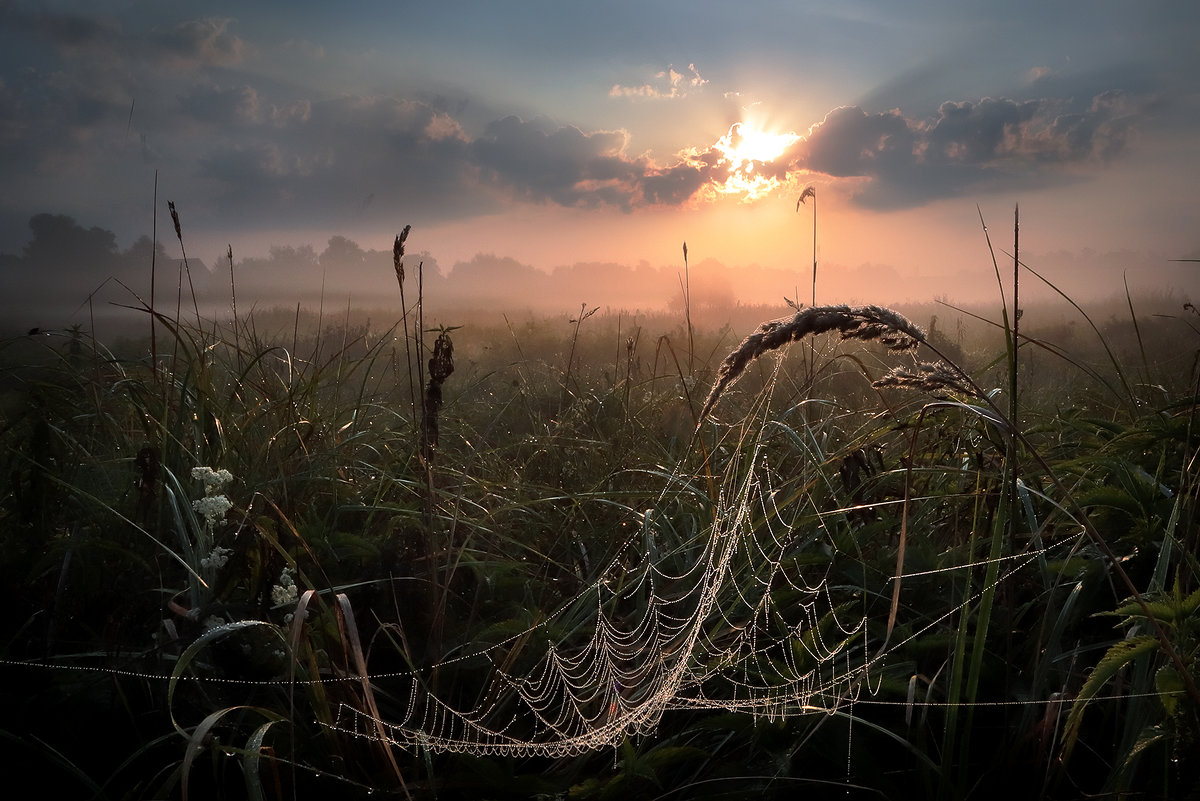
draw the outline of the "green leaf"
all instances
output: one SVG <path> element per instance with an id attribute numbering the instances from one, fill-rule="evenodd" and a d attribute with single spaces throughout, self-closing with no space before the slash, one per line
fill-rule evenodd
<path id="1" fill-rule="evenodd" d="M 1153 635 L 1142 635 L 1118 642 L 1111 646 L 1090 674 L 1072 706 L 1063 735 L 1064 749 L 1064 762 L 1068 757 L 1078 736 L 1084 710 L 1088 702 L 1097 695 L 1101 688 L 1124 667 L 1140 656 L 1155 652 L 1159 647 L 1159 640 Z"/>
<path id="2" fill-rule="evenodd" d="M 1159 695 L 1159 699 L 1168 715 L 1173 715 L 1178 707 L 1179 697 L 1184 692 L 1184 681 L 1173 665 L 1168 664 L 1159 669 L 1155 675 L 1155 687 Z"/>
<path id="3" fill-rule="evenodd" d="M 1144 609 L 1142 604 L 1135 601 L 1127 603 L 1110 613 L 1103 613 L 1119 616 L 1125 618 L 1147 619 L 1146 611 L 1149 610 L 1149 617 L 1162 623 L 1173 624 L 1176 618 L 1176 610 L 1173 604 L 1161 601 L 1146 601 Z"/>

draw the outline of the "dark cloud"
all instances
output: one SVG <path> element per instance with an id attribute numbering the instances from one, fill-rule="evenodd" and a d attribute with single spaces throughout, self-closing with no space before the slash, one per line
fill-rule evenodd
<path id="1" fill-rule="evenodd" d="M 538 201 L 548 200 L 567 206 L 615 205 L 628 208 L 636 194 L 636 184 L 647 168 L 645 163 L 628 159 L 623 152 L 628 138 L 623 132 L 601 131 L 586 133 L 572 126 L 550 127 L 543 121 L 524 121 L 512 115 L 490 124 L 482 136 L 472 144 L 472 155 L 484 175 L 523 198 Z"/>
<path id="2" fill-rule="evenodd" d="M 937 118 L 922 131 L 923 159 L 932 164 L 941 163 L 982 164 L 993 163 L 1007 155 L 1017 155 L 1023 147 L 1027 127 L 1039 112 L 1039 101 L 1018 102 L 986 98 L 977 103 L 965 102 L 946 102 L 940 106 Z"/>
<path id="3" fill-rule="evenodd" d="M 200 176 L 213 181 L 226 208 L 247 213 L 265 204 L 303 224 L 364 212 L 390 218 L 400 212 L 418 209 L 425 213 L 454 214 L 456 206 L 476 212 L 479 204 L 470 202 L 474 170 L 468 144 L 454 120 L 426 103 L 388 98 L 342 98 L 321 102 L 296 101 L 280 105 L 259 102 L 257 97 L 240 91 L 203 96 L 222 110 L 225 117 L 236 117 L 242 126 L 236 137 L 223 137 L 211 118 L 205 122 L 217 140 L 199 159 Z"/>
<path id="4" fill-rule="evenodd" d="M 858 107 L 841 107 L 830 112 L 821 123 L 813 127 L 799 155 L 802 165 L 808 169 L 839 177 L 885 175 L 892 173 L 898 165 L 912 161 L 915 149 L 915 135 L 908 122 L 896 112 L 868 114 Z"/>
<path id="5" fill-rule="evenodd" d="M 702 153 L 693 155 L 671 167 L 649 170 L 641 180 L 642 200 L 652 205 L 679 205 L 686 202 L 705 186 L 715 179 L 717 173 L 720 155 L 715 149 L 710 149 Z"/>
<path id="6" fill-rule="evenodd" d="M 115 36 L 120 36 L 120 28 L 111 21 L 76 15 L 51 12 L 32 14 L 24 14 L 14 12 L 11 22 L 24 26 L 56 47 L 72 49 L 107 46 Z"/>
<path id="7" fill-rule="evenodd" d="M 1020 100 L 986 98 L 977 102 L 944 102 L 931 119 L 908 119 L 896 111 L 870 114 L 858 107 L 835 108 L 797 147 L 792 166 L 839 177 L 869 178 L 856 198 L 861 205 L 873 207 L 917 206 L 933 198 L 959 196 L 965 191 L 1017 187 L 1038 187 L 1075 179 L 1068 168 L 1083 164 L 1108 161 L 1124 151 L 1135 132 L 1144 105 L 1117 91 L 1099 95 L 1083 109 L 1072 110 L 1068 102 L 1054 99 Z"/>

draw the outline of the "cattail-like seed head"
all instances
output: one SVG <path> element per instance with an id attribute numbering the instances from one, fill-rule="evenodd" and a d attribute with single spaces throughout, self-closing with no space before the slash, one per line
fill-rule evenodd
<path id="1" fill-rule="evenodd" d="M 442 331 L 435 341 L 433 352 L 428 364 L 431 385 L 435 384 L 440 385 L 454 372 L 453 353 L 453 344 L 448 332 Z"/>

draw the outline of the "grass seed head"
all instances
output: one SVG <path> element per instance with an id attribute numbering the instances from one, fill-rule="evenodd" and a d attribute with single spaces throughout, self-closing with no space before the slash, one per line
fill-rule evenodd
<path id="1" fill-rule="evenodd" d="M 752 362 L 764 354 L 811 335 L 837 331 L 843 339 L 880 342 L 893 351 L 912 350 L 927 337 L 921 328 L 894 310 L 874 305 L 858 307 L 836 305 L 812 307 L 798 311 L 790 320 L 777 320 L 763 323 L 724 359 L 718 370 L 717 379 L 701 411 L 700 420 L 705 419 L 725 390 L 737 380 Z"/>
<path id="2" fill-rule="evenodd" d="M 916 389 L 928 392 L 949 391 L 972 397 L 980 397 L 977 388 L 960 370 L 944 361 L 937 362 L 921 362 L 911 366 L 899 366 L 872 383 L 875 388 L 890 387 Z"/>
<path id="3" fill-rule="evenodd" d="M 168 201 L 168 206 L 171 218 L 172 218 L 174 229 L 178 239 L 182 242 L 181 226 L 179 216 L 173 201 Z"/>
<path id="4" fill-rule="evenodd" d="M 393 257 L 394 267 L 398 280 L 403 283 L 405 275 L 403 260 L 405 249 L 405 242 L 411 229 L 411 225 L 406 225 L 400 234 L 396 236 L 393 248 Z"/>

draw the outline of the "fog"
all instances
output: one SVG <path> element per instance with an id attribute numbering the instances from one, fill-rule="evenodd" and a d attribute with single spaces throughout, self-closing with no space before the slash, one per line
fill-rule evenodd
<path id="1" fill-rule="evenodd" d="M 122 320 L 138 321 L 150 305 L 171 316 L 176 308 L 208 318 L 228 317 L 236 303 L 239 313 L 283 309 L 376 311 L 383 315 L 399 313 L 401 299 L 391 249 L 368 249 L 345 237 L 333 236 L 319 249 L 308 244 L 280 244 L 264 255 L 189 254 L 185 264 L 177 241 L 142 237 L 123 249 L 112 232 L 83 225 L 64 215 L 38 214 L 29 221 L 30 240 L 18 254 L 0 254 L 0 300 L 6 337 L 33 328 L 94 327 L 102 332 Z M 411 305 L 421 293 L 427 309 L 446 311 L 572 313 L 584 305 L 610 311 L 682 311 L 686 291 L 694 317 L 715 319 L 726 309 L 740 305 L 784 305 L 784 297 L 809 304 L 813 294 L 811 262 L 791 266 L 727 265 L 709 258 L 685 265 L 681 248 L 678 264 L 662 265 L 585 261 L 543 269 L 500 254 L 478 254 L 472 259 L 443 266 L 435 254 L 413 251 L 404 256 L 405 299 Z M 1124 295 L 1126 284 L 1134 295 L 1174 296 L 1182 303 L 1194 295 L 1200 264 L 1172 261 L 1173 254 L 1064 252 L 1044 254 L 1022 253 L 1022 260 L 1046 280 L 1023 271 L 1022 301 L 1032 303 L 1057 298 L 1055 289 L 1081 303 Z M 973 264 L 945 265 L 907 273 L 886 264 L 818 264 L 817 303 L 923 303 L 938 300 L 964 305 L 998 305 L 999 291 L 995 266 L 985 246 Z M 1006 285 L 1011 280 L 1011 257 L 998 250 L 995 257 Z"/>

